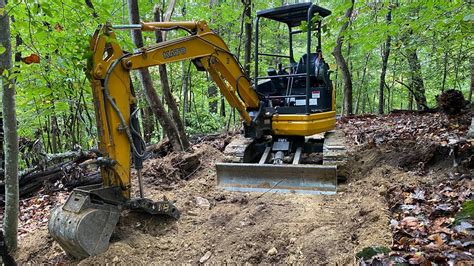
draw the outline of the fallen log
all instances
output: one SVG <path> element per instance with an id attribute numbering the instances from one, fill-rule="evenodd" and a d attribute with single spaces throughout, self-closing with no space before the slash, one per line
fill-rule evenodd
<path id="1" fill-rule="evenodd" d="M 42 189 L 49 191 L 59 190 L 64 187 L 70 189 L 78 186 L 101 183 L 101 180 L 97 169 L 92 170 L 87 167 L 91 164 L 91 160 L 94 161 L 96 156 L 93 152 L 77 152 L 73 151 L 64 153 L 45 156 L 47 157 L 46 164 L 50 164 L 53 162 L 59 162 L 50 166 L 38 165 L 32 168 L 27 169 L 19 173 L 19 191 L 20 197 L 25 197 L 33 194 Z M 0 181 L 0 200 L 5 194 L 3 181 Z M 82 164 L 87 161 L 87 164 Z"/>

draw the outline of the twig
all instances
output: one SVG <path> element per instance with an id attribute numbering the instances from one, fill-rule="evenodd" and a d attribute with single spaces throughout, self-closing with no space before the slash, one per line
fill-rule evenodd
<path id="1" fill-rule="evenodd" d="M 282 179 L 279 181 L 274 185 L 266 191 L 260 195 L 253 199 L 254 200 L 256 200 L 260 198 L 264 195 L 272 190 L 282 182 L 283 182 L 283 179 Z"/>

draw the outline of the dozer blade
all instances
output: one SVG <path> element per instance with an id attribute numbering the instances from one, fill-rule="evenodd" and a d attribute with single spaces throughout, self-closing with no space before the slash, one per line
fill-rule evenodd
<path id="1" fill-rule="evenodd" d="M 110 238 L 120 217 L 120 207 L 116 205 L 99 202 L 91 202 L 91 195 L 86 192 L 79 190 L 74 190 L 67 200 L 65 204 L 56 208 L 52 211 L 48 226 L 49 232 L 65 251 L 70 256 L 81 259 L 101 253 L 106 251 L 108 247 Z"/>
<path id="2" fill-rule="evenodd" d="M 230 191 L 251 192 L 264 192 L 270 190 L 274 192 L 305 194 L 336 194 L 337 174 L 336 166 L 316 165 L 278 165 L 262 164 L 240 163 L 220 163 L 216 165 L 218 186 Z"/>

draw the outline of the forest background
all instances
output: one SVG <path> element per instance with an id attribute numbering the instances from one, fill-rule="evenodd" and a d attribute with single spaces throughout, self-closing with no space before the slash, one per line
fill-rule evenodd
<path id="1" fill-rule="evenodd" d="M 471 1 L 435 1 L 431 0 L 409 1 L 321 1 L 312 1 L 332 11 L 332 15 L 323 19 L 323 55 L 333 71 L 331 76 L 337 91 L 337 111 L 344 114 L 387 113 L 395 109 L 426 109 L 436 106 L 435 96 L 449 89 L 460 90 L 468 100 L 472 100 L 473 45 L 472 38 L 474 18 Z M 11 18 L 12 53 L 14 57 L 14 67 L 3 74 L 16 83 L 18 132 L 23 142 L 39 141 L 45 153 L 56 153 L 79 148 L 88 149 L 95 146 L 97 138 L 90 86 L 85 73 L 90 38 L 98 25 L 108 21 L 114 24 L 129 24 L 127 0 L 98 1 L 52 0 L 10 0 L 1 12 L 8 12 Z M 266 1 L 248 0 L 165 0 L 161 1 L 139 0 L 138 4 L 141 21 L 154 21 L 158 10 L 162 20 L 170 4 L 175 6 L 171 16 L 171 21 L 205 20 L 225 41 L 253 76 L 253 56 L 254 38 L 252 30 L 256 11 L 296 2 L 289 0 L 270 0 Z M 221 132 L 240 125 L 239 118 L 224 100 L 207 74 L 196 70 L 190 61 L 166 65 L 169 85 L 178 107 L 187 135 Z M 143 93 L 138 73 L 133 73 L 132 79 L 138 95 L 145 140 L 150 143 L 159 141 L 165 136 Z M 288 54 L 287 28 L 275 23 L 266 23 L 261 28 L 261 39 L 267 53 Z M 333 55 L 338 40 L 342 40 L 341 53 L 346 62 L 350 79 L 350 89 Z M 124 50 L 131 51 L 136 48 L 128 31 L 121 31 L 118 38 Z M 150 73 L 158 95 L 163 96 L 158 68 L 151 68 Z M 261 62 L 261 71 L 279 64 L 277 60 L 270 58 Z M 143 33 L 144 45 L 156 43 L 156 36 L 152 33 Z M 167 34 L 167 39 L 173 39 L 186 33 L 173 31 Z M 297 47 L 296 60 L 304 53 L 305 45 Z M 26 162 L 22 159 L 20 167 L 27 167 Z M 0 53 L 5 52 L 5 47 L 0 46 Z"/>

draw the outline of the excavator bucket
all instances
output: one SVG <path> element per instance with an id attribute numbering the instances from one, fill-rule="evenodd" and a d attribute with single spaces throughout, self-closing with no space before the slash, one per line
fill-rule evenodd
<path id="1" fill-rule="evenodd" d="M 278 165 L 250 163 L 220 163 L 216 165 L 218 186 L 230 191 L 249 192 L 262 192 L 269 191 L 285 193 L 310 194 L 335 194 L 337 183 L 337 167 L 325 165 L 304 165 L 300 164 L 294 165 Z"/>
<path id="2" fill-rule="evenodd" d="M 74 190 L 67 200 L 65 204 L 56 208 L 52 211 L 48 226 L 49 232 L 65 251 L 70 256 L 80 259 L 99 254 L 107 250 L 110 238 L 120 217 L 120 206 L 100 202 L 92 202 L 90 194 L 86 192 L 78 190 Z"/>
<path id="3" fill-rule="evenodd" d="M 56 240 L 69 256 L 79 259 L 85 258 L 105 252 L 108 248 L 110 238 L 119 220 L 122 209 L 145 212 L 152 215 L 166 215 L 176 219 L 180 218 L 180 214 L 174 203 L 165 199 L 161 201 L 155 201 L 145 198 L 137 198 L 129 200 L 125 199 L 122 195 L 122 189 L 118 186 L 89 185 L 74 189 L 64 205 L 55 208 L 51 213 L 48 225 L 50 235 Z"/>

